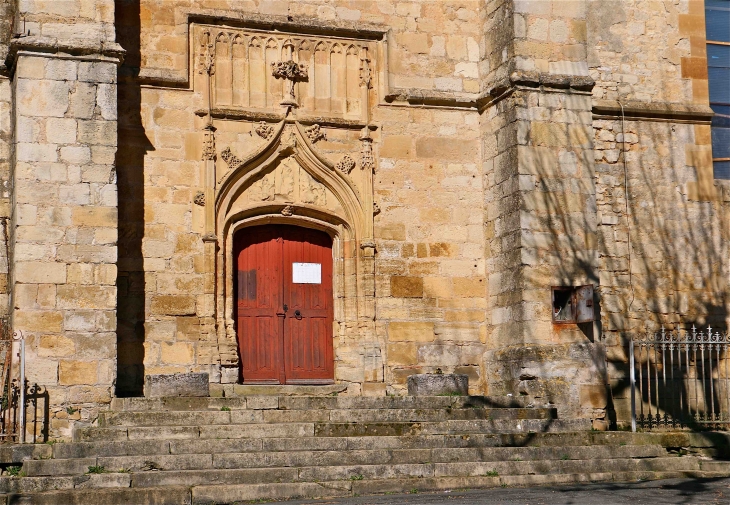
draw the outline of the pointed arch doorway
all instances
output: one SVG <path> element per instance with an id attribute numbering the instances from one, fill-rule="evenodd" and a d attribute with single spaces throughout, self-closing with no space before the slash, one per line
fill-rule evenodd
<path id="1" fill-rule="evenodd" d="M 322 231 L 290 225 L 270 224 L 243 228 L 234 235 L 234 255 L 236 268 L 234 279 L 236 298 L 236 329 L 241 365 L 241 378 L 244 383 L 255 384 L 330 384 L 334 382 L 333 332 L 333 269 L 332 238 Z"/>

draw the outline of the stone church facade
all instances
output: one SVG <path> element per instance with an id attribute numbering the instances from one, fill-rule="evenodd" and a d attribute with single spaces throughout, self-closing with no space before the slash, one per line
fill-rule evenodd
<path id="1" fill-rule="evenodd" d="M 50 436 L 66 437 L 75 422 L 91 423 L 114 396 L 142 395 L 144 376 L 207 371 L 214 391 L 233 395 L 239 383 L 338 384 L 346 395 L 403 395 L 409 374 L 438 372 L 468 374 L 470 394 L 525 395 L 556 406 L 561 416 L 590 418 L 599 429 L 628 419 L 627 353 L 630 336 L 665 326 L 727 325 L 728 184 L 713 177 L 704 0 L 296 0 L 2 0 L 2 44 L 6 57 L 0 85 L 0 142 L 3 237 L 2 309 L 11 328 L 27 340 L 27 378 L 46 392 Z M 295 248 L 323 238 L 325 260 L 307 260 L 270 249 L 242 260 L 262 232 L 272 244 L 286 242 L 287 229 Z M 282 308 L 296 290 L 322 317 Z M 301 360 L 302 374 L 288 360 Z"/>

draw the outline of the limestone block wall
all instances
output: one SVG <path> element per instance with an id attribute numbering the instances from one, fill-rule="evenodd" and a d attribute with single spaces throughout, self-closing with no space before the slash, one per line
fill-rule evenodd
<path id="1" fill-rule="evenodd" d="M 19 55 L 13 80 L 16 93 L 14 197 L 12 238 L 13 260 L 13 327 L 27 338 L 28 381 L 46 387 L 52 405 L 51 430 L 65 434 L 70 427 L 65 414 L 65 408 L 81 408 L 82 420 L 94 419 L 96 405 L 110 401 L 115 373 L 116 339 L 116 319 L 117 199 L 114 163 L 116 144 L 116 63 L 24 55 Z"/>
<path id="2" fill-rule="evenodd" d="M 590 73 L 595 79 L 593 128 L 599 234 L 602 333 L 606 346 L 614 414 L 619 424 L 630 421 L 628 373 L 628 343 L 632 335 L 653 331 L 663 325 L 669 328 L 711 325 L 722 330 L 728 327 L 727 283 L 727 200 L 725 183 L 713 180 L 711 156 L 704 25 L 704 1 L 693 0 L 663 5 L 650 2 L 603 2 L 589 13 L 588 36 Z"/>
<path id="3" fill-rule="evenodd" d="M 17 17 L 15 25 L 19 32 L 23 25 L 22 19 L 25 20 L 25 29 L 30 32 L 32 36 L 54 39 L 63 43 L 73 43 L 78 46 L 92 46 L 102 40 L 111 42 L 115 41 L 115 19 L 114 2 L 109 0 L 58 0 L 54 1 L 38 0 L 18 0 L 15 14 Z"/>
<path id="4" fill-rule="evenodd" d="M 0 78 L 0 218 L 2 230 L 0 234 L 0 317 L 7 317 L 9 310 L 9 285 L 8 281 L 9 263 L 9 240 L 10 192 L 10 178 L 12 158 L 12 91 L 11 80 L 3 74 Z M 7 20 L 0 28 L 0 60 L 4 60 L 8 52 L 9 44 L 12 34 L 15 29 L 14 22 L 15 1 L 9 0 L 2 0 L 0 4 L 0 19 Z"/>
<path id="5" fill-rule="evenodd" d="M 693 84 L 687 77 L 687 69 L 706 75 L 707 69 L 706 61 L 700 61 L 689 54 L 693 45 L 705 43 L 682 32 L 685 27 L 699 28 L 698 32 L 704 33 L 704 2 L 700 0 L 687 0 L 680 2 L 652 2 L 644 0 L 611 0 L 591 3 L 591 8 L 587 11 L 588 61 L 592 75 L 596 81 L 595 98 L 610 100 L 637 100 L 645 102 L 693 102 Z"/>
<path id="6" fill-rule="evenodd" d="M 486 283 L 482 225 L 482 181 L 479 164 L 478 114 L 470 112 L 382 107 L 374 116 L 382 122 L 382 144 L 380 148 L 380 164 L 375 180 L 375 194 L 382 211 L 375 219 L 375 236 L 378 243 L 376 271 L 377 321 L 379 330 L 388 336 L 386 381 L 398 392 L 404 391 L 407 375 L 437 370 L 470 374 L 470 388 L 479 392 L 483 387 L 483 365 L 479 357 L 483 354 Z"/>
<path id="7" fill-rule="evenodd" d="M 201 322 L 208 314 L 206 270 L 201 239 L 203 208 L 191 203 L 202 185 L 200 165 L 204 121 L 194 113 L 206 104 L 200 77 L 187 54 L 189 17 L 206 13 L 250 24 L 263 21 L 306 23 L 328 29 L 352 30 L 372 26 L 391 29 L 382 53 L 377 55 L 378 86 L 372 93 L 381 101 L 371 110 L 377 163 L 373 194 L 380 211 L 375 217 L 377 341 L 385 342 L 381 349 L 361 349 L 358 328 L 345 329 L 337 340 L 338 380 L 352 382 L 351 393 L 359 393 L 365 360 L 385 360 L 385 381 L 397 392 L 404 392 L 407 374 L 435 370 L 467 372 L 472 378 L 473 392 L 483 391 L 483 353 L 486 285 L 483 244 L 477 111 L 456 108 L 411 110 L 402 103 L 401 89 L 416 88 L 449 93 L 478 92 L 479 28 L 473 21 L 479 3 L 467 1 L 439 2 L 253 2 L 142 2 L 138 13 L 122 4 L 120 32 L 131 35 L 121 41 L 129 51 L 128 63 L 141 66 L 140 77 L 151 86 L 122 85 L 122 127 L 132 147 L 120 155 L 121 228 L 120 263 L 120 347 L 120 370 L 129 370 L 130 383 L 140 384 L 142 374 L 217 369 L 215 359 L 232 359 L 220 347 L 211 349 L 209 329 Z M 263 141 L 255 131 L 256 121 L 215 119 L 217 151 L 231 145 L 236 156 L 243 157 Z M 358 149 L 357 132 L 324 127 L 327 138 L 317 143 L 317 151 L 334 160 Z M 183 87 L 179 91 L 154 87 L 167 82 Z M 195 75 L 191 92 L 186 90 L 189 76 Z M 139 24 L 138 40 L 134 40 L 135 19 Z M 217 167 L 226 167 L 218 156 Z"/>
<path id="8" fill-rule="evenodd" d="M 627 361 L 628 341 L 631 335 L 653 331 L 662 326 L 669 328 L 698 326 L 725 329 L 728 319 L 727 284 L 727 203 L 721 200 L 697 202 L 686 189 L 696 178 L 696 172 L 687 159 L 686 148 L 695 144 L 698 126 L 651 121 L 604 120 L 595 121 L 597 199 L 600 225 L 602 324 L 608 354 L 616 415 L 619 421 L 626 421 L 630 414 Z M 612 152 L 618 150 L 618 158 Z"/>
<path id="9" fill-rule="evenodd" d="M 388 86 L 401 89 L 415 88 L 453 92 L 479 92 L 478 62 L 482 33 L 475 19 L 478 15 L 479 0 L 386 1 L 368 2 L 305 0 L 258 0 L 247 2 L 235 0 L 216 1 L 210 0 L 167 0 L 163 2 L 142 0 L 140 14 L 142 27 L 141 42 L 141 64 L 144 69 L 142 75 L 159 76 L 186 81 L 188 60 L 185 52 L 187 47 L 186 14 L 205 13 L 266 22 L 268 16 L 289 16 L 300 21 L 309 20 L 323 27 L 335 25 L 355 27 L 374 26 L 391 28 L 393 37 L 388 39 L 391 70 Z"/>
<path id="10" fill-rule="evenodd" d="M 122 53 L 114 42 L 113 1 L 88 1 L 76 2 L 20 2 L 19 10 L 27 16 L 26 29 L 32 34 L 12 40 L 9 57 L 13 97 L 13 134 L 12 201 L 10 211 L 10 232 L 12 327 L 26 338 L 27 380 L 40 388 L 36 410 L 28 415 L 41 421 L 28 426 L 33 437 L 68 437 L 74 422 L 94 422 L 99 408 L 111 399 L 116 372 L 117 236 L 117 198 L 115 160 L 117 141 L 117 67 Z"/>

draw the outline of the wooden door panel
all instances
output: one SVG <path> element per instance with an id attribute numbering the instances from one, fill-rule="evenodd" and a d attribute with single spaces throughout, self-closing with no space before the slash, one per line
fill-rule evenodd
<path id="1" fill-rule="evenodd" d="M 280 327 L 279 317 L 259 316 L 247 317 L 238 317 L 238 331 L 244 342 L 241 355 L 244 382 L 278 382 L 280 373 L 280 362 L 278 346 L 271 344 L 279 340 Z"/>
<path id="2" fill-rule="evenodd" d="M 282 379 L 281 324 L 281 290 L 283 281 L 281 264 L 282 240 L 274 227 L 254 227 L 236 235 L 235 251 L 237 251 L 237 271 L 236 284 L 238 323 L 237 329 L 241 359 L 242 379 L 246 382 L 278 382 Z"/>
<path id="3" fill-rule="evenodd" d="M 237 259 L 235 282 L 237 313 L 237 329 L 241 359 L 243 381 L 247 383 L 332 383 L 334 376 L 332 337 L 333 313 L 332 268 L 332 240 L 327 234 L 318 231 L 282 225 L 268 225 L 245 229 L 234 237 L 234 253 Z M 320 283 L 293 283 L 293 263 L 321 264 Z"/>
<path id="4" fill-rule="evenodd" d="M 292 228 L 285 233 L 283 246 L 284 254 L 284 299 L 289 307 L 285 323 L 284 340 L 284 349 L 287 383 L 332 383 L 334 378 L 332 339 L 333 306 L 332 289 L 332 242 L 330 237 L 322 232 Z M 321 282 L 316 284 L 302 284 L 293 282 L 293 263 L 311 263 L 321 265 Z"/>

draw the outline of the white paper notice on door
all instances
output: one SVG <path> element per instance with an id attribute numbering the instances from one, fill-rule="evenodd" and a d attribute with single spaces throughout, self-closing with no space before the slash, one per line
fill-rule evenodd
<path id="1" fill-rule="evenodd" d="M 321 284 L 321 263 L 297 263 L 293 263 L 292 278 L 292 282 L 295 284 Z"/>

